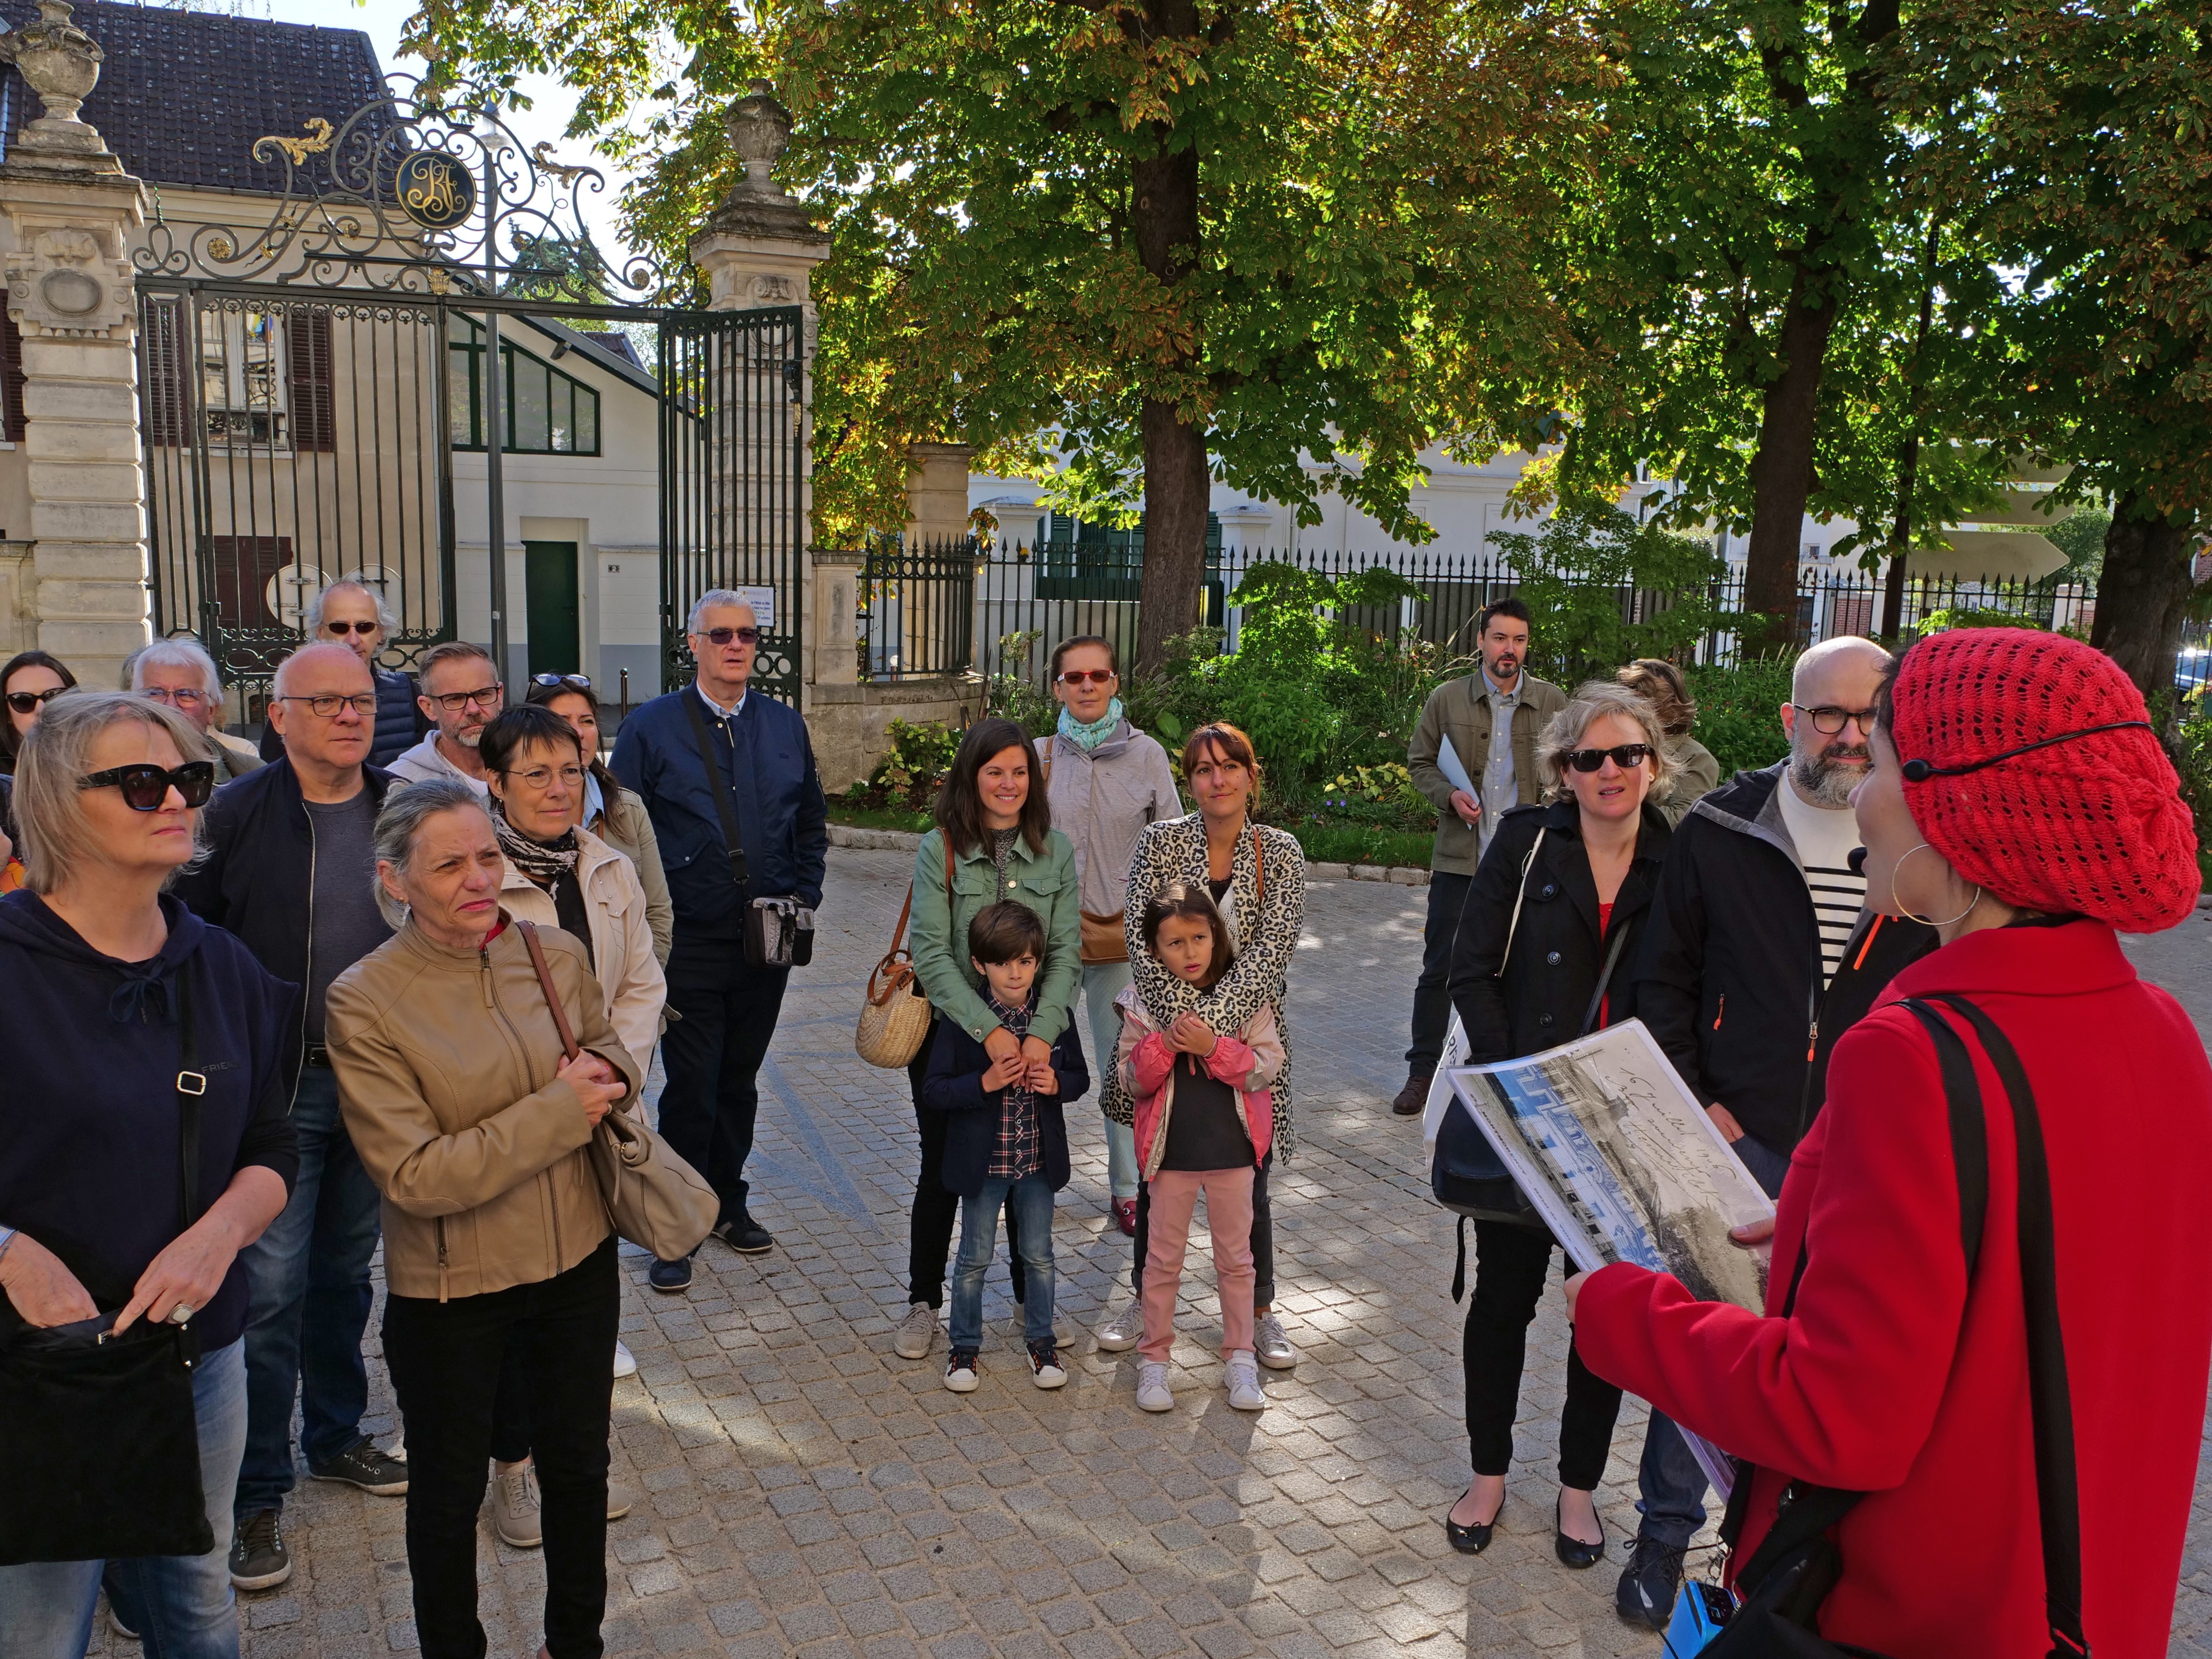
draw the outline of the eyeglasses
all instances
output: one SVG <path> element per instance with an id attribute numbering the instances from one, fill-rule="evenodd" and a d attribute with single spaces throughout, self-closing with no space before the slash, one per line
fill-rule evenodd
<path id="1" fill-rule="evenodd" d="M 350 622 L 334 620 L 326 622 L 324 626 L 328 632 L 337 638 L 344 638 L 349 632 L 365 637 L 381 630 L 381 623 L 375 622 Z"/>
<path id="2" fill-rule="evenodd" d="M 149 763 L 133 763 L 110 769 L 79 778 L 79 788 L 86 790 L 110 787 L 118 787 L 128 807 L 144 813 L 161 810 L 172 787 L 178 792 L 185 808 L 198 808 L 205 805 L 215 787 L 215 767 L 211 761 L 188 762 L 174 769 L 165 769 Z"/>
<path id="3" fill-rule="evenodd" d="M 211 701 L 211 694 L 200 690 L 186 688 L 172 690 L 167 688 L 149 687 L 142 694 L 149 699 L 186 708 L 196 708 L 203 703 Z"/>
<path id="4" fill-rule="evenodd" d="M 1654 754 L 1651 746 L 1646 744 L 1628 744 L 1607 749 L 1593 748 L 1569 751 L 1564 758 L 1574 769 L 1584 773 L 1596 773 L 1608 757 L 1620 768 L 1626 770 L 1642 765 Z"/>
<path id="5" fill-rule="evenodd" d="M 1059 683 L 1072 688 L 1077 688 L 1087 684 L 1103 686 L 1109 684 L 1118 677 L 1115 670 L 1062 671 L 1057 677 Z"/>
<path id="6" fill-rule="evenodd" d="M 69 688 L 55 687 L 35 692 L 12 691 L 6 694 L 6 701 L 9 708 L 16 714 L 29 714 L 35 713 L 41 705 L 61 695 Z"/>
<path id="7" fill-rule="evenodd" d="M 486 708 L 495 707 L 502 699 L 502 688 L 495 684 L 471 690 L 453 694 L 428 694 L 449 714 L 460 714 L 471 702 Z"/>
<path id="8" fill-rule="evenodd" d="M 1870 732 L 1875 726 L 1876 711 L 1873 709 L 1850 710 L 1832 706 L 1808 707 L 1793 703 L 1790 705 L 1810 719 L 1815 730 L 1826 736 L 1840 733 L 1847 724 L 1856 722 L 1863 733 Z"/>
<path id="9" fill-rule="evenodd" d="M 533 684 L 544 688 L 562 687 L 582 692 L 589 692 L 592 688 L 592 682 L 588 676 L 579 673 L 562 674 L 540 673 L 532 676 Z"/>
<path id="10" fill-rule="evenodd" d="M 761 630 L 757 627 L 722 627 L 702 630 L 701 635 L 717 647 L 726 646 L 734 641 L 750 646 L 757 646 L 761 637 Z"/>
<path id="11" fill-rule="evenodd" d="M 504 771 L 501 775 L 511 778 L 519 778 L 535 791 L 544 791 L 556 776 L 562 783 L 572 788 L 580 788 L 583 783 L 586 774 L 580 766 L 570 765 L 555 769 L 539 767 L 520 772 Z"/>
<path id="12" fill-rule="evenodd" d="M 335 719 L 343 708 L 348 708 L 365 718 L 373 716 L 375 711 L 376 699 L 374 693 L 344 696 L 333 694 L 280 696 L 276 701 L 305 702 L 316 716 L 325 720 Z"/>

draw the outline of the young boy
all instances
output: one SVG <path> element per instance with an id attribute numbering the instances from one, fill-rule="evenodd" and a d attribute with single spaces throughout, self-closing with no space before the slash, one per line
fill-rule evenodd
<path id="1" fill-rule="evenodd" d="M 947 1389 L 966 1394 L 978 1386 L 983 1279 L 995 1251 L 998 1214 L 1010 1202 L 1026 1276 L 1025 1330 L 1032 1379 L 1041 1389 L 1062 1387 L 1067 1377 L 1058 1359 L 1053 1327 L 1055 1278 L 1052 1243 L 1054 1194 L 1071 1179 L 1062 1104 L 1085 1094 L 1091 1082 L 1074 1022 L 1070 1023 L 1042 1063 L 1027 1064 L 1018 1049 L 1034 1012 L 1036 975 L 1048 946 L 1043 925 L 1035 912 L 1020 902 L 1003 900 L 980 911 L 968 931 L 971 960 L 985 979 L 990 1009 L 1017 1046 L 998 1059 L 954 1022 L 939 1020 L 922 1090 L 923 1106 L 951 1114 L 942 1164 L 943 1185 L 963 1199 L 961 1241 L 951 1282 Z"/>

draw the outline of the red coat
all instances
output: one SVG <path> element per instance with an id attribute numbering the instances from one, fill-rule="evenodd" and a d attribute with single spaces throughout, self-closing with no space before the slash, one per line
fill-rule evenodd
<path id="1" fill-rule="evenodd" d="M 1579 1294 L 1576 1340 L 1589 1367 L 1765 1470 L 1870 1493 L 1836 1529 L 1844 1574 L 1826 1601 L 1820 1633 L 1901 1659 L 2017 1659 L 2047 1649 L 2018 1253 L 2014 1134 L 2003 1089 L 1971 1036 L 1989 1123 L 1990 1199 L 1974 1297 L 1967 1304 L 1954 1165 L 1931 1041 L 1896 998 L 1944 989 L 1972 996 L 2013 1040 L 2033 1084 L 2048 1149 L 2079 1480 L 2087 1637 L 2100 1659 L 2155 1659 L 2165 1654 L 2203 1426 L 2212 1330 L 2201 1219 L 2212 1183 L 2212 1066 L 2192 1023 L 2172 997 L 2139 981 L 2109 926 L 2087 922 L 1977 932 L 1912 964 L 1833 1052 L 1826 1105 L 1796 1154 L 1779 1203 L 1770 1296 L 1778 1305 L 1808 1240 L 1811 1259 L 1789 1320 L 1692 1300 L 1674 1278 L 1620 1264 L 1595 1273 Z M 1783 1474 L 1761 1473 L 1739 1561 L 1771 1526 Z"/>

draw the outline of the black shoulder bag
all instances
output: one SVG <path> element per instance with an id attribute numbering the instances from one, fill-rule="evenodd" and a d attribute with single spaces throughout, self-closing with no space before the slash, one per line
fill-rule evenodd
<path id="1" fill-rule="evenodd" d="M 115 1311 L 60 1328 L 33 1328 L 5 1310 L 13 1332 L 0 1342 L 0 1565 L 205 1554 L 214 1547 L 202 1476 L 192 1378 L 201 1350 L 192 1327 L 159 1322 L 166 1310 L 150 1310 L 119 1337 L 112 1334 Z M 174 1082 L 179 1115 L 180 1216 L 186 1230 L 198 1221 L 200 1103 L 208 1079 L 194 1067 L 189 966 L 177 973 L 180 1066 Z"/>
<path id="2" fill-rule="evenodd" d="M 2047 1162 L 2035 1099 L 2017 1053 L 1994 1022 L 1974 1003 L 1958 994 L 1940 993 L 1904 1002 L 1932 1038 L 1945 1088 L 1960 1200 L 1961 1237 L 1971 1298 L 1987 1206 L 1989 1159 L 1983 1097 L 1966 1042 L 1931 1004 L 1945 1004 L 1971 1024 L 2004 1085 L 2012 1109 L 2017 1152 L 2017 1234 L 2026 1317 L 2033 1443 L 2051 1659 L 2087 1659 L 2091 1651 L 2082 1629 L 2080 1519 L 2069 1390 L 2056 1291 L 2055 1235 Z M 1827 1642 L 1816 1634 L 1819 1607 L 1842 1573 L 1841 1553 L 1826 1534 L 1866 1494 L 1795 1483 L 1784 1492 L 1778 1520 L 1737 1576 L 1737 1591 L 1746 1598 L 1703 1653 L 1706 1659 L 1820 1659 L 1868 1651 Z M 1731 1546 L 1740 1535 L 1747 1513 L 1752 1470 L 1745 1465 L 1739 1473 L 1722 1531 Z M 1806 1263 L 1802 1253 L 1782 1312 L 1791 1310 Z"/>
<path id="3" fill-rule="evenodd" d="M 747 909 L 744 934 L 746 959 L 753 965 L 789 967 L 810 964 L 813 944 L 813 913 L 789 896 L 753 898 Z M 749 887 L 749 869 L 739 830 L 712 746 L 711 738 L 695 690 L 687 689 L 682 698 L 721 826 L 732 884 L 741 890 Z"/>

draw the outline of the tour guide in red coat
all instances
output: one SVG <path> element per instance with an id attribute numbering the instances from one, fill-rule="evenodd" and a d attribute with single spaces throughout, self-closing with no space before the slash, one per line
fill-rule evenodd
<path id="1" fill-rule="evenodd" d="M 2212 1188 L 2212 1068 L 2191 1022 L 2170 996 L 2140 981 L 2114 933 L 2167 928 L 2191 913 L 2197 884 L 2195 837 L 2172 769 L 2147 726 L 2066 736 L 2145 716 L 2143 701 L 2107 657 L 2076 642 L 2024 629 L 1941 633 L 1911 647 L 1883 691 L 1872 770 L 1854 802 L 1867 857 L 1869 905 L 1938 922 L 1942 946 L 1899 974 L 1882 1003 L 1836 1046 L 1826 1106 L 1795 1155 L 1776 1220 L 1769 1305 L 1778 1309 L 1802 1253 L 1809 1256 L 1790 1318 L 1693 1302 L 1674 1278 L 1620 1264 L 1569 1282 L 1577 1341 L 1589 1367 L 1759 1467 L 1737 1564 L 1766 1533 L 1787 1479 L 1870 1493 L 1833 1530 L 1843 1570 L 1818 1619 L 1821 1637 L 1902 1659 L 2039 1656 L 2048 1650 L 2019 1255 L 2013 1118 L 1999 1079 L 1962 1019 L 1989 1120 L 1987 1223 L 1972 1294 L 1966 1281 L 1954 1158 L 1931 1038 L 1897 999 L 1940 991 L 1971 997 L 2017 1047 L 2033 1090 L 2048 1150 L 2060 1311 L 2078 1467 L 2085 1633 L 2098 1659 L 2150 1659 L 2165 1654 L 2205 1413 L 2212 1309 L 2203 1268 L 2203 1196 Z M 1913 759 L 1973 770 L 1912 780 L 1900 768 Z M 2052 738 L 2063 739 L 1990 765 L 1990 757 Z"/>

